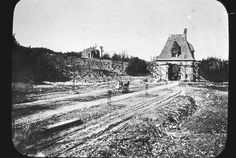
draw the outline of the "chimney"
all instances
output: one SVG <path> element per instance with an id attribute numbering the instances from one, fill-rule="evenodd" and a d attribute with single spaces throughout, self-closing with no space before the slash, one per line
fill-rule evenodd
<path id="1" fill-rule="evenodd" d="M 184 28 L 184 36 L 187 41 L 187 28 Z"/>

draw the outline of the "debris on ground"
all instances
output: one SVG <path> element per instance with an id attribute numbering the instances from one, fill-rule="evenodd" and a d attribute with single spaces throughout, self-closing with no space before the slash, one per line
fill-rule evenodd
<path id="1" fill-rule="evenodd" d="M 45 104 L 37 105 L 32 102 L 13 104 L 13 119 L 17 120 L 17 123 L 12 122 L 13 142 L 18 151 L 28 156 L 43 155 L 51 157 L 114 157 L 201 157 L 214 157 L 220 154 L 225 147 L 227 135 L 228 101 L 227 84 L 219 85 L 209 85 L 202 83 L 180 83 L 168 88 L 169 82 L 164 88 L 150 91 L 149 95 L 145 95 L 145 86 L 139 83 L 135 86 L 133 81 L 130 86 L 130 94 L 123 94 L 111 93 L 111 97 L 117 96 L 121 96 L 119 100 L 113 100 L 112 97 L 107 105 L 107 100 L 93 106 L 84 106 L 78 107 L 85 99 L 88 105 L 100 98 L 106 99 L 108 85 L 97 85 L 95 90 L 92 85 L 88 85 L 81 89 L 80 94 L 74 98 L 60 99 L 56 102 L 49 102 L 55 98 L 62 98 L 62 94 L 58 93 L 60 88 L 64 88 L 64 92 L 68 90 L 68 86 L 57 86 L 58 90 L 53 90 L 48 87 L 38 95 L 35 93 L 33 98 L 45 98 Z M 79 120 L 80 123 L 62 128 L 57 128 L 51 132 L 44 131 L 45 127 L 53 127 L 64 122 L 71 122 L 71 120 Z M 150 89 L 157 87 L 164 84 L 150 84 Z M 60 114 L 59 112 L 62 108 L 69 111 Z M 138 95 L 132 96 L 132 92 L 143 92 Z M 69 110 L 65 108 L 71 105 L 76 108 Z M 55 112 L 49 117 L 45 117 L 44 114 Z M 32 123 L 34 116 L 40 118 Z M 129 95 L 129 97 L 121 97 L 124 95 Z M 111 88 L 116 83 L 110 84 Z M 46 96 L 50 91 L 50 96 Z M 28 96 L 32 95 L 33 90 Z M 23 100 L 26 97 L 22 96 Z"/>

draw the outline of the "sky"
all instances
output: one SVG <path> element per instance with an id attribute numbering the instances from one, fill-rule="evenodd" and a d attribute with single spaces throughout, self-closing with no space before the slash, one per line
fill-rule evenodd
<path id="1" fill-rule="evenodd" d="M 182 34 L 185 28 L 187 28 L 187 36 L 188 42 L 192 44 L 195 50 L 195 59 L 198 60 L 209 57 L 217 57 L 223 59 L 228 59 L 229 48 L 228 47 L 228 18 L 227 11 L 221 3 L 215 0 L 21 0 L 15 7 L 13 21 L 13 26 L 12 31 L 19 43 L 24 46 L 39 47 L 47 48 L 57 52 L 68 52 L 73 51 L 78 52 L 93 46 L 103 46 L 104 51 L 112 55 L 114 52 L 118 53 L 125 52 L 132 56 L 136 56 L 142 59 L 149 61 L 154 57 L 160 54 L 170 34 Z"/>

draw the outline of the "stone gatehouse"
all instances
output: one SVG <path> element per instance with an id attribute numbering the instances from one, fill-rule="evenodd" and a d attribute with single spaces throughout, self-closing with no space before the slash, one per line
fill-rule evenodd
<path id="1" fill-rule="evenodd" d="M 154 59 L 151 64 L 152 66 L 152 76 L 158 80 L 173 80 L 190 81 L 194 81 L 196 80 L 197 72 L 196 61 L 194 57 L 194 51 L 195 51 L 193 47 L 187 40 L 187 29 L 185 28 L 183 34 L 173 34 L 169 36 L 166 43 L 159 56 Z"/>

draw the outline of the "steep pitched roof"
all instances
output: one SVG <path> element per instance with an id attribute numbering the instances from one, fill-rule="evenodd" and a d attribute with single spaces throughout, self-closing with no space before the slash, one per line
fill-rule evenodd
<path id="1" fill-rule="evenodd" d="M 187 41 L 186 36 L 187 35 L 181 34 L 174 34 L 169 37 L 165 45 L 160 54 L 156 59 L 157 60 L 195 60 L 194 55 L 194 49 L 192 45 Z M 172 57 L 172 48 L 174 43 L 177 43 L 180 47 L 181 49 L 181 53 L 176 57 Z"/>

